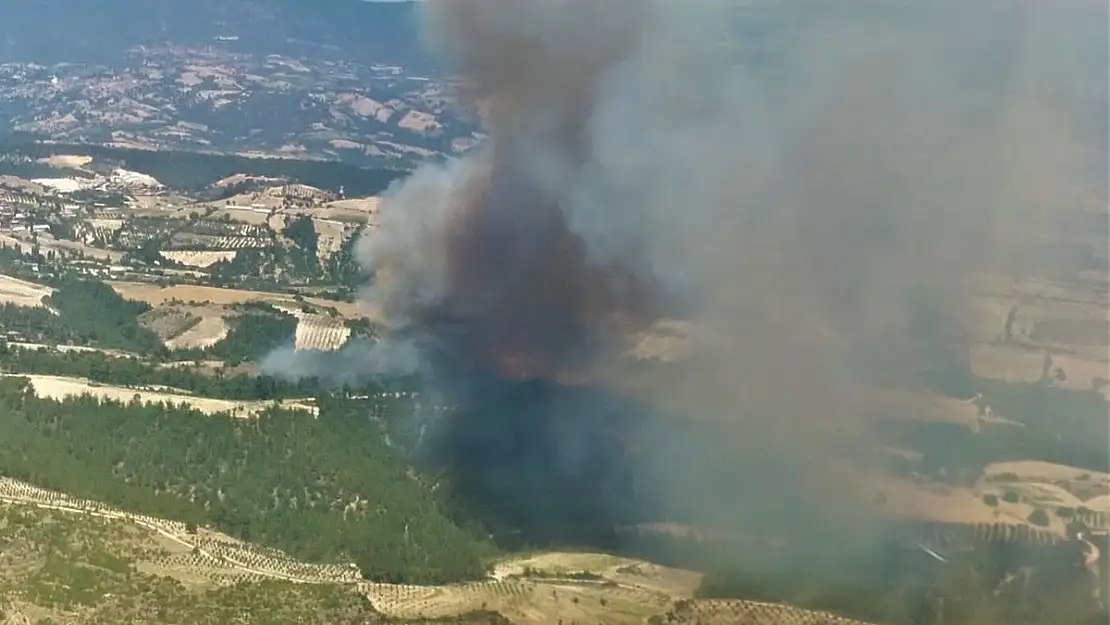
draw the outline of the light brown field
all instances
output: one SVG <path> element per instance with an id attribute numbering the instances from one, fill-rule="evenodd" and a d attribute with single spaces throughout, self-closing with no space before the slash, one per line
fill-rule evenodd
<path id="1" fill-rule="evenodd" d="M 1095 482 L 1110 483 L 1110 473 L 1086 470 L 1069 466 L 1040 461 L 1012 461 L 993 463 L 984 469 L 984 476 L 989 477 L 1007 473 L 1011 473 L 1024 480 L 1054 481 L 1072 481 L 1081 478 Z"/>
<path id="2" fill-rule="evenodd" d="M 1020 524 L 1026 523 L 1026 516 L 1008 514 L 986 505 L 975 490 L 920 483 L 912 480 L 886 477 L 873 477 L 867 487 L 868 492 L 882 498 L 881 510 L 887 515 L 896 518 L 934 521 L 946 523 L 992 523 L 1004 521 Z"/>
<path id="3" fill-rule="evenodd" d="M 546 553 L 505 561 L 495 565 L 492 579 L 488 581 L 436 587 L 426 587 L 368 583 L 365 590 L 375 607 L 387 615 L 399 618 L 446 617 L 483 608 L 497 610 L 515 623 L 542 625 L 569 623 L 641 624 L 651 616 L 665 612 L 676 600 L 690 598 L 700 581 L 701 574 L 656 565 L 642 561 L 592 553 Z M 573 577 L 583 573 L 589 574 L 587 579 Z"/>
<path id="4" fill-rule="evenodd" d="M 1104 515 L 1110 515 L 1110 474 L 1040 461 L 1015 461 L 995 463 L 987 467 L 979 485 L 981 492 L 1000 492 L 1009 490 L 1021 495 L 1023 502 L 1049 509 L 1062 507 L 1075 508 L 1084 507 Z"/>
<path id="5" fill-rule="evenodd" d="M 202 302 L 220 305 L 228 305 L 250 301 L 259 301 L 284 302 L 296 305 L 293 296 L 285 294 L 193 285 L 181 285 L 161 286 L 147 283 L 114 281 L 108 283 L 121 297 L 145 302 L 155 307 L 163 305 L 173 300 L 184 302 Z M 305 301 L 323 308 L 333 308 L 346 318 L 359 318 L 369 315 L 358 303 L 342 302 L 306 296 Z"/>
<path id="6" fill-rule="evenodd" d="M 46 164 L 53 167 L 64 168 L 80 168 L 90 163 L 94 159 L 90 156 L 80 155 L 74 155 L 57 154 L 38 159 L 38 162 Z"/>
<path id="7" fill-rule="evenodd" d="M 87 257 L 113 263 L 118 262 L 124 255 L 120 252 L 96 248 L 74 241 L 63 239 L 57 239 L 47 232 L 37 235 L 38 243 L 43 253 L 50 251 L 71 256 L 81 253 Z M 10 247 L 18 247 L 25 250 L 30 250 L 33 244 L 29 238 L 22 238 L 5 234 L 1 234 L 0 239 L 0 244 Z"/>
<path id="8" fill-rule="evenodd" d="M 220 208 L 211 215 L 211 218 L 219 220 L 226 218 L 232 221 L 254 225 L 262 225 L 266 224 L 270 215 L 270 209 L 266 208 L 242 208 L 230 207 Z"/>
<path id="9" fill-rule="evenodd" d="M 28 307 L 43 307 L 42 299 L 53 293 L 54 289 L 46 286 L 25 281 L 6 275 L 0 275 L 0 303 L 8 303 Z"/>
<path id="10" fill-rule="evenodd" d="M 201 317 L 198 323 L 180 334 L 165 341 L 166 347 L 171 349 L 184 348 L 207 348 L 217 343 L 227 336 L 229 328 L 222 316 L 218 314 L 209 314 Z"/>
<path id="11" fill-rule="evenodd" d="M 175 262 L 188 266 L 202 268 L 206 268 L 218 262 L 234 260 L 237 254 L 233 249 L 228 251 L 163 251 L 159 252 L 161 256 Z"/>
<path id="12" fill-rule="evenodd" d="M 176 392 L 172 389 L 132 388 L 101 384 L 78 378 L 42 375 L 18 375 L 28 378 L 36 395 L 40 397 L 59 400 L 69 397 L 88 396 L 128 403 L 137 397 L 142 403 L 162 403 L 174 405 L 184 405 L 207 414 L 226 413 L 239 418 L 248 418 L 275 405 L 292 409 L 314 411 L 314 407 L 292 400 L 277 402 L 252 402 L 215 399 L 190 395 L 182 391 Z"/>
<path id="13" fill-rule="evenodd" d="M 1035 382 L 1041 379 L 1046 351 L 1017 345 L 981 344 L 971 347 L 971 362 L 972 372 L 979 376 L 1005 380 L 1009 382 Z M 1050 376 L 1057 387 L 1079 390 L 1089 390 L 1093 388 L 1093 381 L 1097 378 L 1110 379 L 1110 362 L 1056 352 L 1051 354 Z M 1059 380 L 1054 377 L 1058 369 L 1064 373 L 1064 380 Z"/>
<path id="14" fill-rule="evenodd" d="M 978 407 L 967 401 L 944 396 L 938 393 L 922 391 L 871 388 L 867 390 L 867 402 L 871 412 L 882 419 L 939 421 L 974 425 L 978 418 Z"/>
<path id="15" fill-rule="evenodd" d="M 320 260 L 325 260 L 340 249 L 345 240 L 348 227 L 342 223 L 337 221 L 317 218 L 313 218 L 313 224 L 318 236 L 318 250 L 317 255 Z"/>

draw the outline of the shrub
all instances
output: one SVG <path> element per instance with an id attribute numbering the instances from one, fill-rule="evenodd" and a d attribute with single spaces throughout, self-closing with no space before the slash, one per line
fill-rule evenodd
<path id="1" fill-rule="evenodd" d="M 1008 503 L 1017 503 L 1020 501 L 1020 497 L 1017 492 L 1011 491 L 1006 491 L 1002 496 L 1002 500 Z"/>
<path id="2" fill-rule="evenodd" d="M 1050 521 L 1048 514 L 1041 508 L 1036 509 L 1029 515 L 1028 520 L 1031 524 L 1041 527 L 1046 527 L 1049 525 Z"/>
<path id="3" fill-rule="evenodd" d="M 1068 507 L 1059 507 L 1056 511 L 1057 516 L 1061 518 L 1067 519 L 1072 518 L 1075 514 L 1075 509 Z"/>
<path id="4" fill-rule="evenodd" d="M 996 507 L 999 503 L 997 495 L 991 493 L 987 493 L 982 495 L 982 501 L 987 505 L 992 507 Z"/>

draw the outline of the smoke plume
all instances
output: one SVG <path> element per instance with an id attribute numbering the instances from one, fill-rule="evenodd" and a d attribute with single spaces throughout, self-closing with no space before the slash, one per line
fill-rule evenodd
<path id="1" fill-rule="evenodd" d="M 865 457 L 870 388 L 913 384 L 926 356 L 905 329 L 921 292 L 939 313 L 942 332 L 960 347 L 974 316 L 965 304 L 971 278 L 1022 261 L 1042 270 L 1063 259 L 1035 254 L 1037 237 L 1051 236 L 1057 212 L 1093 190 L 1103 196 L 1106 88 L 1104 9 L 1094 2 L 1043 3 L 1012 1 L 819 3 L 650 0 L 429 0 L 423 9 L 428 43 L 463 77 L 469 103 L 482 113 L 490 138 L 477 152 L 445 164 L 425 166 L 387 194 L 377 227 L 359 245 L 369 278 L 364 297 L 382 310 L 394 336 L 417 345 L 430 383 L 462 402 L 476 401 L 476 378 L 611 381 L 627 352 L 660 324 L 677 318 L 687 330 L 691 356 L 669 365 L 636 395 L 685 419 L 710 419 L 727 427 L 712 452 L 675 439 L 655 440 L 639 485 L 672 509 L 712 509 L 718 519 L 779 513 L 768 501 L 790 501 L 815 514 L 850 516 L 852 485 L 847 466 Z M 544 413 L 582 426 L 544 429 L 564 461 L 593 438 L 589 405 L 545 405 Z M 743 459 L 742 472 L 721 479 L 677 478 L 682 448 L 688 457 L 712 453 Z M 444 427 L 454 432 L 483 427 L 481 414 Z"/>

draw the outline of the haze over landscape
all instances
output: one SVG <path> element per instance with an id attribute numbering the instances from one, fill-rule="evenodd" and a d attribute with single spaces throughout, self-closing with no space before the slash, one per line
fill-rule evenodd
<path id="1" fill-rule="evenodd" d="M 1095 2 L 835 3 L 638 0 L 452 0 L 302 3 L 291 0 L 102 7 L 52 0 L 54 23 L 37 3 L 13 2 L 1 30 L 0 275 L 0 404 L 0 568 L 0 618 L 20 622 L 217 622 L 230 609 L 246 622 L 674 623 L 1091 624 L 1107 622 L 1110 519 L 1108 267 L 1107 7 Z M 59 540 L 70 545 L 63 558 L 44 555 Z"/>

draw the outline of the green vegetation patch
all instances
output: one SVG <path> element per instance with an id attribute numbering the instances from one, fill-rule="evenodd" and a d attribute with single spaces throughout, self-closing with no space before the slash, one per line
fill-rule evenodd
<path id="1" fill-rule="evenodd" d="M 35 612 L 53 615 L 37 622 L 82 623 L 93 625 L 223 625 L 227 623 L 270 625 L 354 625 L 385 624 L 408 625 L 508 625 L 508 621 L 496 613 L 478 612 L 445 619 L 391 619 L 377 612 L 357 587 L 334 584 L 300 584 L 282 581 L 247 582 L 193 591 L 172 578 L 141 573 L 135 564 L 162 554 L 147 531 L 119 521 L 17 505 L 0 505 L 0 612 L 3 618 L 18 618 L 16 604 L 34 606 Z"/>
<path id="2" fill-rule="evenodd" d="M 492 547 L 452 520 L 447 503 L 386 444 L 365 403 L 329 396 L 318 397 L 319 417 L 300 411 L 271 411 L 248 421 L 173 407 L 102 401 L 88 396 L 57 401 L 36 398 L 23 378 L 0 379 L 0 473 L 38 485 L 155 516 L 214 526 L 236 537 L 274 547 L 311 562 L 356 562 L 367 577 L 375 580 L 412 583 L 440 583 L 483 576 Z"/>
<path id="3" fill-rule="evenodd" d="M 150 309 L 145 303 L 122 299 L 110 286 L 100 282 L 73 278 L 60 280 L 55 286 L 56 291 L 43 299 L 43 303 L 58 314 L 45 309 L 23 307 L 7 304 L 0 308 L 0 327 L 9 332 L 16 332 L 27 340 L 37 342 L 94 346 L 143 353 L 165 351 L 157 335 L 139 324 L 138 317 Z"/>

